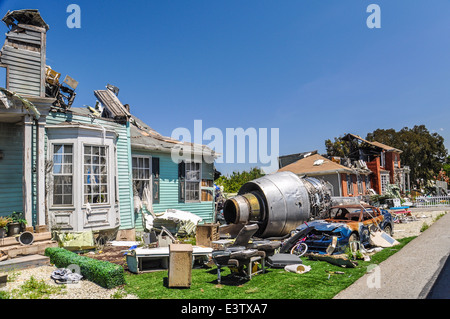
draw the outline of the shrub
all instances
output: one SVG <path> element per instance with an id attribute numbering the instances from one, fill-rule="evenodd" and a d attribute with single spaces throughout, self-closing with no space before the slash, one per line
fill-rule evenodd
<path id="1" fill-rule="evenodd" d="M 78 255 L 63 248 L 55 247 L 50 247 L 45 250 L 45 256 L 50 257 L 50 262 L 59 268 L 64 268 L 70 265 L 79 265 L 81 274 L 85 278 L 101 286 L 101 287 L 109 289 L 121 285 L 125 284 L 124 270 L 121 266 L 106 261 L 102 261 L 87 257 Z"/>

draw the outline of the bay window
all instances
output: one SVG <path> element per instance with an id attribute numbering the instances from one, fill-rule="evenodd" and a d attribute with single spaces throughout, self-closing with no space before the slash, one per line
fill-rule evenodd
<path id="1" fill-rule="evenodd" d="M 118 176 L 116 141 L 118 136 L 114 130 L 75 122 L 70 124 L 65 123 L 47 126 L 48 144 L 47 160 L 53 163 L 50 180 L 51 182 L 48 211 L 50 224 L 63 230 L 76 231 L 83 231 L 89 229 L 104 229 L 118 226 L 120 222 L 117 188 Z"/>

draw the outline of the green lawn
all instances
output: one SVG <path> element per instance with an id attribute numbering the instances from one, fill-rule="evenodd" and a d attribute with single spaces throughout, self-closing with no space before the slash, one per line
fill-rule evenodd
<path id="1" fill-rule="evenodd" d="M 298 274 L 287 272 L 283 269 L 268 268 L 266 273 L 253 276 L 251 281 L 232 281 L 226 276 L 230 274 L 229 268 L 222 269 L 222 285 L 217 285 L 217 267 L 206 269 L 192 269 L 192 283 L 190 288 L 167 288 L 166 282 L 167 278 L 167 270 L 136 275 L 127 272 L 124 290 L 137 296 L 142 299 L 269 299 L 330 299 L 365 274 L 369 265 L 378 264 L 399 250 L 415 237 L 399 239 L 400 245 L 390 248 L 386 248 L 372 256 L 371 261 L 366 262 L 359 260 L 357 268 L 344 268 L 321 261 L 314 261 L 302 257 L 303 264 L 311 266 L 311 271 L 303 274 Z M 344 272 L 344 274 L 329 274 L 336 271 Z"/>

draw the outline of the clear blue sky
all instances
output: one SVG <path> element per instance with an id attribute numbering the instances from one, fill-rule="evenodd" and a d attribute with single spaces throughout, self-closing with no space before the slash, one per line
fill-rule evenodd
<path id="1" fill-rule="evenodd" d="M 92 1 L 35 1 L 18 1 L 0 0 L 0 16 L 8 11 L 27 8 L 38 9 L 50 27 L 47 40 L 47 64 L 64 75 L 68 74 L 79 81 L 75 106 L 95 105 L 93 90 L 103 89 L 108 82 L 120 88 L 119 99 L 131 105 L 131 111 L 160 133 L 169 136 L 176 127 L 185 127 L 193 131 L 194 120 L 203 120 L 203 128 L 216 127 L 225 132 L 225 128 L 280 128 L 279 155 L 314 150 L 325 151 L 324 140 L 352 132 L 364 136 L 377 128 L 396 129 L 423 124 L 432 132 L 437 132 L 444 137 L 448 149 L 450 140 L 450 42 L 450 1 L 358 0 L 286 0 L 280 1 L 252 0 Z M 71 29 L 66 26 L 67 5 L 77 3 L 81 9 L 81 29 Z M 381 7 L 381 29 L 368 29 L 366 7 L 373 2 Z M 218 170 L 224 173 L 248 168 L 259 164 L 218 164 Z"/>

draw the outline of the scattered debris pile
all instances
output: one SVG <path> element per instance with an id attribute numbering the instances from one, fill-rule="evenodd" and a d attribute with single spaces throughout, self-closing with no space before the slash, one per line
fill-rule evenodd
<path id="1" fill-rule="evenodd" d="M 192 213 L 175 209 L 167 209 L 165 212 L 157 214 L 142 214 L 145 222 L 146 230 L 151 231 L 155 228 L 160 230 L 166 228 L 171 234 L 185 237 L 187 236 L 191 236 L 195 234 L 197 225 L 202 222 L 202 218 Z"/>
<path id="2" fill-rule="evenodd" d="M 69 109 L 72 105 L 74 101 L 76 94 L 75 90 L 78 86 L 78 82 L 69 76 L 67 74 L 62 83 L 60 79 L 61 74 L 53 70 L 50 66 L 46 66 L 45 91 L 47 97 L 55 98 L 55 103 L 54 101 L 53 106 L 63 109 Z"/>

